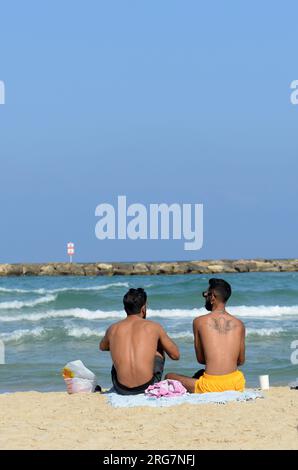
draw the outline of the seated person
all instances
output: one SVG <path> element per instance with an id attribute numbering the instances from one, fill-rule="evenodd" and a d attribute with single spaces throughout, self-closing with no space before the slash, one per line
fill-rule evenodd
<path id="1" fill-rule="evenodd" d="M 190 393 L 220 392 L 230 390 L 243 391 L 245 387 L 245 379 L 243 373 L 236 368 L 245 362 L 245 328 L 243 323 L 238 319 L 228 313 L 225 308 L 227 301 L 231 295 L 231 287 L 225 280 L 214 278 L 209 280 L 209 287 L 207 291 L 202 293 L 206 300 L 205 307 L 210 313 L 196 318 L 193 322 L 194 343 L 196 355 L 198 362 L 206 365 L 205 370 L 198 371 L 192 378 L 178 374 L 170 373 L 166 375 L 166 379 L 170 379 L 179 380 Z"/>
<path id="2" fill-rule="evenodd" d="M 147 387 L 161 380 L 165 361 L 165 352 L 172 360 L 178 360 L 180 356 L 179 350 L 175 343 L 170 339 L 160 324 L 146 319 L 147 296 L 145 291 L 141 288 L 137 289 L 130 289 L 125 295 L 123 299 L 124 307 L 127 317 L 123 320 L 111 325 L 107 330 L 104 337 L 100 343 L 100 350 L 105 351 L 110 351 L 113 362 L 111 374 L 114 388 L 117 393 L 124 395 L 143 393 Z"/>

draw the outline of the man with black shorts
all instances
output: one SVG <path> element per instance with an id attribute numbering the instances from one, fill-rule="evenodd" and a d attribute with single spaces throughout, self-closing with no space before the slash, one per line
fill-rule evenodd
<path id="1" fill-rule="evenodd" d="M 124 307 L 127 317 L 123 320 L 111 325 L 107 330 L 104 337 L 100 343 L 100 350 L 105 351 L 110 351 L 113 362 L 113 365 L 111 373 L 113 385 L 116 392 L 122 395 L 127 395 L 143 393 L 147 387 L 161 380 L 165 361 L 165 353 L 173 360 L 178 360 L 180 356 L 179 350 L 175 343 L 171 340 L 160 324 L 146 319 L 147 301 L 147 293 L 141 288 L 136 289 L 130 289 L 125 295 L 123 299 Z"/>

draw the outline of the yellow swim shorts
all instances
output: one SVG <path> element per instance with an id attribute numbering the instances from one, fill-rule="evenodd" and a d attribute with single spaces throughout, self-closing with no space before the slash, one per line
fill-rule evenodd
<path id="1" fill-rule="evenodd" d="M 245 378 L 242 372 L 238 370 L 229 374 L 223 375 L 212 375 L 205 373 L 195 382 L 195 389 L 194 393 L 219 392 L 227 391 L 229 390 L 240 391 L 240 392 L 244 391 L 245 385 Z"/>

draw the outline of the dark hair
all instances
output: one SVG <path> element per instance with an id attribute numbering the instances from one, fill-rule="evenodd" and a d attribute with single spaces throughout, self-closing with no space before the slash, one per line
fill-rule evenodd
<path id="1" fill-rule="evenodd" d="M 230 298 L 232 291 L 231 287 L 229 283 L 222 279 L 215 278 L 211 278 L 209 281 L 209 289 L 213 291 L 216 297 L 217 296 L 222 302 L 226 303 L 229 298 Z"/>
<path id="2" fill-rule="evenodd" d="M 143 288 L 138 288 L 136 289 L 132 288 L 124 295 L 123 300 L 124 308 L 127 315 L 139 314 L 141 310 L 141 309 L 146 303 L 147 299 L 147 295 Z"/>

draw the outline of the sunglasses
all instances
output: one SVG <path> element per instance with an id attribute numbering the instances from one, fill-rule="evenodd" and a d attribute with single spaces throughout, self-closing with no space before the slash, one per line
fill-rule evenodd
<path id="1" fill-rule="evenodd" d="M 215 294 L 211 292 L 207 290 L 208 291 L 203 291 L 202 294 L 203 297 L 206 298 L 211 297 L 212 295 L 212 293 L 215 297 Z"/>

